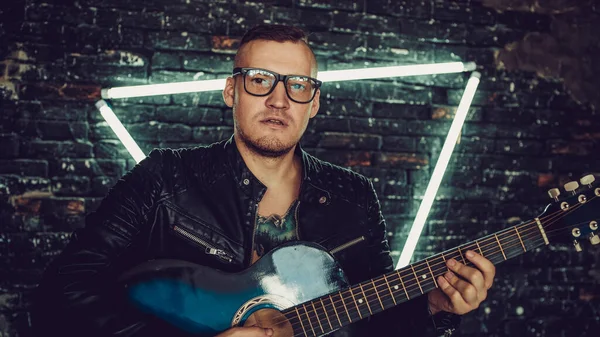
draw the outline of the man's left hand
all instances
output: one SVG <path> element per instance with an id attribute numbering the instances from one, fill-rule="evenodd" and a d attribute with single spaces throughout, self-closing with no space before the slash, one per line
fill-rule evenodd
<path id="1" fill-rule="evenodd" d="M 473 263 L 477 268 L 469 267 L 464 264 L 453 259 L 446 261 L 449 270 L 444 275 L 437 278 L 437 283 L 439 288 L 434 290 L 428 294 L 429 306 L 433 315 L 440 311 L 444 311 L 460 315 L 465 314 L 479 307 L 480 303 L 486 299 L 487 295 L 487 291 L 491 288 L 495 274 L 495 267 L 489 260 L 478 254 L 472 251 L 467 251 L 465 255 L 467 259 Z"/>

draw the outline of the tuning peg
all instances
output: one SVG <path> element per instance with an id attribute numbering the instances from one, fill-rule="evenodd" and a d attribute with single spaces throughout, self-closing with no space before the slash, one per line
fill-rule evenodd
<path id="1" fill-rule="evenodd" d="M 582 250 L 582 249 L 578 241 L 576 240 L 574 240 L 573 243 L 575 248 L 577 252 L 581 252 Z"/>
<path id="2" fill-rule="evenodd" d="M 560 190 L 558 188 L 554 188 L 549 190 L 548 191 L 549 196 L 555 200 L 556 201 L 558 201 L 558 197 L 560 194 Z"/>
<path id="3" fill-rule="evenodd" d="M 576 181 L 570 181 L 564 185 L 564 187 L 567 192 L 571 192 L 573 195 L 576 194 L 576 190 L 579 186 L 578 182 Z"/>
<path id="4" fill-rule="evenodd" d="M 591 185 L 595 180 L 595 179 L 594 175 L 590 175 L 592 174 L 588 175 L 587 175 L 581 178 L 580 181 L 583 186 L 588 185 L 586 186 L 591 187 Z"/>
<path id="5" fill-rule="evenodd" d="M 590 233 L 590 235 L 589 239 L 591 243 L 591 244 L 595 245 L 600 243 L 600 237 L 596 234 Z"/>

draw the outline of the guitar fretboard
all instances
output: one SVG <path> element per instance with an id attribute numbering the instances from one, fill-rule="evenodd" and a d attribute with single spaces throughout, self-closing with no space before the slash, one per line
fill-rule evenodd
<path id="1" fill-rule="evenodd" d="M 447 272 L 446 261 L 450 259 L 454 259 L 467 265 L 473 265 L 466 257 L 467 250 L 475 251 L 496 264 L 534 249 L 547 243 L 544 239 L 543 233 L 536 222 L 532 222 L 508 228 L 425 259 L 398 270 L 393 271 L 376 278 L 363 282 L 340 291 L 323 296 L 288 309 L 282 312 L 293 326 L 295 336 L 320 336 L 336 330 L 344 326 L 390 308 L 414 298 L 421 296 L 438 287 L 436 278 Z"/>

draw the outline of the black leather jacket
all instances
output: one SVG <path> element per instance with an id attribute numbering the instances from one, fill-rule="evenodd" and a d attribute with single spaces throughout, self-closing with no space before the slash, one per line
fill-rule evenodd
<path id="1" fill-rule="evenodd" d="M 184 334 L 157 318 L 145 314 L 126 304 L 116 280 L 119 274 L 133 266 L 147 260 L 167 258 L 184 260 L 232 272 L 247 268 L 250 264 L 255 219 L 258 205 L 266 189 L 245 166 L 232 138 L 210 146 L 175 150 L 158 148 L 119 181 L 112 189 L 96 211 L 87 217 L 85 227 L 73 233 L 71 240 L 60 256 L 49 265 L 35 297 L 32 315 L 34 327 L 40 334 L 58 336 L 174 336 Z M 295 153 L 302 157 L 303 173 L 297 217 L 299 239 L 318 243 L 329 250 L 341 248 L 335 255 L 352 285 L 394 269 L 386 237 L 385 223 L 372 184 L 363 176 L 314 158 L 298 146 Z M 432 323 L 426 308 L 426 295 L 335 332 L 334 336 L 423 336 Z M 190 235 L 201 240 L 189 240 Z M 207 245 L 217 249 L 207 249 Z"/>

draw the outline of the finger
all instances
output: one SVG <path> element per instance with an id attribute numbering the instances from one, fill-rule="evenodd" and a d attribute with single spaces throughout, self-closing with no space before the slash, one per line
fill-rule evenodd
<path id="1" fill-rule="evenodd" d="M 480 255 L 472 251 L 467 251 L 466 255 L 469 260 L 482 272 L 486 289 L 490 289 L 493 283 L 494 278 L 496 270 L 494 265 L 491 261 Z"/>
<path id="2" fill-rule="evenodd" d="M 253 337 L 259 337 L 272 336 L 273 334 L 273 330 L 269 328 L 263 328 L 255 326 L 251 326 L 253 327 L 243 327 L 235 328 L 236 330 L 234 336 Z"/>
<path id="3" fill-rule="evenodd" d="M 444 274 L 444 278 L 449 282 L 452 287 L 458 291 L 464 302 L 468 304 L 472 308 L 477 307 L 481 301 L 479 299 L 480 297 L 478 289 L 470 283 L 462 279 L 449 270 Z M 482 291 L 486 291 L 483 288 Z M 482 295 L 485 296 L 485 294 Z"/>
<path id="4" fill-rule="evenodd" d="M 468 307 L 468 304 L 464 300 L 461 295 L 449 282 L 444 276 L 440 276 L 437 280 L 441 291 L 450 299 L 442 306 L 446 306 L 442 309 L 445 311 L 460 314 L 464 313 Z"/>
<path id="5" fill-rule="evenodd" d="M 479 290 L 483 291 L 487 290 L 484 277 L 482 273 L 478 269 L 467 266 L 453 259 L 449 259 L 447 263 L 449 269 L 468 281 Z"/>

